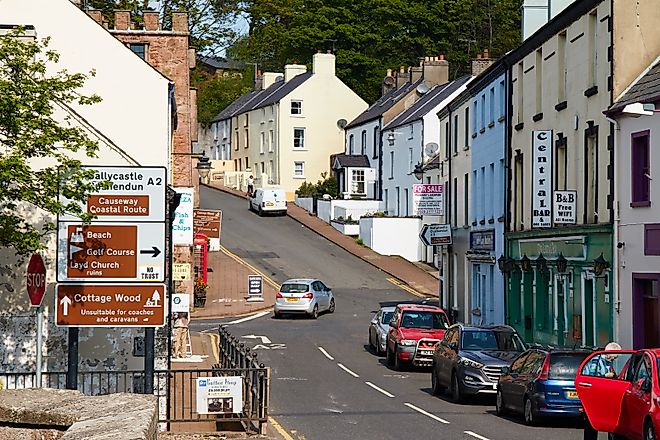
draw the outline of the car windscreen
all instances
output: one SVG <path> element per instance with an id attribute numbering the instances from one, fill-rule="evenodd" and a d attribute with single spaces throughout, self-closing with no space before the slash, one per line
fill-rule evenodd
<path id="1" fill-rule="evenodd" d="M 506 351 L 516 351 L 520 352 L 524 351 L 526 347 L 520 338 L 516 333 L 503 331 L 485 330 L 476 331 L 464 330 L 462 333 L 462 339 L 461 346 L 463 350 L 470 350 L 481 351 L 485 350 Z"/>
<path id="2" fill-rule="evenodd" d="M 549 379 L 554 380 L 574 380 L 580 365 L 589 354 L 590 353 L 551 353 L 550 358 L 550 362 Z"/>
<path id="3" fill-rule="evenodd" d="M 422 311 L 407 311 L 403 313 L 400 327 L 405 328 L 434 329 L 447 329 L 449 326 L 446 318 L 444 314 L 440 312 Z"/>
<path id="4" fill-rule="evenodd" d="M 280 292 L 285 293 L 305 293 L 309 291 L 309 285 L 301 283 L 286 283 L 281 286 L 280 291 Z"/>
<path id="5" fill-rule="evenodd" d="M 393 311 L 389 312 L 383 312 L 382 314 L 382 318 L 381 322 L 384 324 L 389 324 L 389 323 L 391 320 L 394 313 Z"/>

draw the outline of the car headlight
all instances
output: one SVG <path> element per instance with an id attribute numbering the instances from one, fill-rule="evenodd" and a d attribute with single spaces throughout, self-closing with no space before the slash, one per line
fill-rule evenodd
<path id="1" fill-rule="evenodd" d="M 400 345 L 405 346 L 414 346 L 418 343 L 417 342 L 416 340 L 410 340 L 404 339 L 400 341 Z"/>
<path id="2" fill-rule="evenodd" d="M 477 369 L 481 369 L 485 366 L 484 365 L 480 363 L 464 357 L 460 357 L 458 361 L 458 364 L 468 367 L 474 368 Z"/>

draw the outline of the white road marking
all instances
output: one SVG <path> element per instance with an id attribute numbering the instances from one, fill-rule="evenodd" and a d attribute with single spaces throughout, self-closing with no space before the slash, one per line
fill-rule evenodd
<path id="1" fill-rule="evenodd" d="M 359 378 L 359 375 L 346 367 L 343 364 L 339 363 L 338 362 L 337 366 L 349 374 L 356 378 Z"/>
<path id="2" fill-rule="evenodd" d="M 491 440 L 486 437 L 482 436 L 471 431 L 464 431 L 464 433 L 480 440 Z"/>
<path id="3" fill-rule="evenodd" d="M 270 309 L 267 311 L 261 312 L 233 321 L 220 325 L 228 325 L 239 324 L 245 322 L 265 316 L 271 313 Z"/>
<path id="4" fill-rule="evenodd" d="M 387 391 L 377 386 L 370 382 L 366 381 L 365 384 L 374 389 L 385 395 L 390 398 L 394 398 L 395 396 Z"/>
<path id="5" fill-rule="evenodd" d="M 260 339 L 262 342 L 262 344 L 269 344 L 272 342 L 271 341 L 267 336 L 251 335 L 244 335 L 243 338 L 252 339 Z"/>
<path id="6" fill-rule="evenodd" d="M 317 347 L 324 355 L 327 358 L 332 361 L 334 361 L 334 358 L 323 348 L 319 346 L 320 347 Z"/>
<path id="7" fill-rule="evenodd" d="M 441 423 L 446 424 L 450 424 L 450 422 L 446 420 L 436 416 L 422 409 L 417 407 L 410 403 L 404 403 L 404 405 L 416 411 Z"/>

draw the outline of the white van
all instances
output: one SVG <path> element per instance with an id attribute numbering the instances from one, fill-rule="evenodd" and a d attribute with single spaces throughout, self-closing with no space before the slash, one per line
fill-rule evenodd
<path id="1" fill-rule="evenodd" d="M 281 189 L 277 188 L 259 188 L 254 191 L 252 196 L 249 200 L 249 209 L 257 212 L 260 216 L 266 213 L 278 213 L 285 216 L 287 212 L 285 192 Z"/>

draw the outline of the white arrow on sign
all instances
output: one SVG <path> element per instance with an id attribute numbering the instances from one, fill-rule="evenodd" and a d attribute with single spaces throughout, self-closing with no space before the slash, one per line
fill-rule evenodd
<path id="1" fill-rule="evenodd" d="M 269 344 L 272 342 L 271 341 L 268 337 L 264 336 L 254 335 L 244 335 L 243 338 L 252 339 L 261 339 L 263 345 L 264 344 Z"/>
<path id="2" fill-rule="evenodd" d="M 60 303 L 63 307 L 63 314 L 64 316 L 68 316 L 68 306 L 72 303 L 71 299 L 68 296 L 64 296 L 60 301 Z"/>

